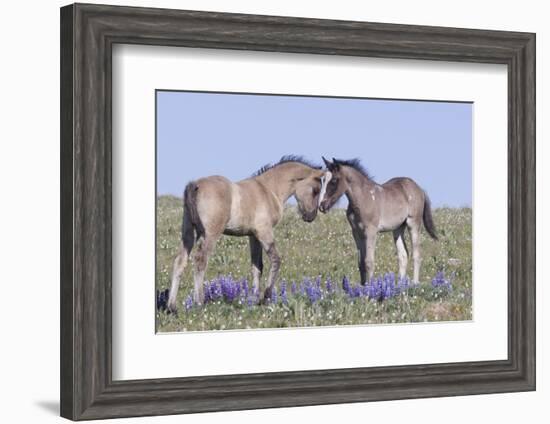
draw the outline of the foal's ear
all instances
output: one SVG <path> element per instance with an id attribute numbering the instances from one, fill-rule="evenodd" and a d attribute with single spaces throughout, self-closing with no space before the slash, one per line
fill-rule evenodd
<path id="1" fill-rule="evenodd" d="M 338 170 L 338 166 L 339 167 L 335 160 L 333 158 L 333 163 L 322 156 L 322 160 L 323 160 L 328 170 L 333 171 Z"/>
<path id="2" fill-rule="evenodd" d="M 333 168 L 334 164 L 334 163 L 331 162 L 324 157 L 322 155 L 322 159 L 324 163 L 327 168 L 327 169 L 331 170 Z"/>

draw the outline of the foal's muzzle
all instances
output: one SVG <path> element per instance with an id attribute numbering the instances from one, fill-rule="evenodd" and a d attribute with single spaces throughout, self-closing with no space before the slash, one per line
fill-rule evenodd
<path id="1" fill-rule="evenodd" d="M 306 222 L 311 223 L 316 217 L 316 211 L 315 211 L 311 213 L 303 213 L 302 215 L 302 219 Z"/>

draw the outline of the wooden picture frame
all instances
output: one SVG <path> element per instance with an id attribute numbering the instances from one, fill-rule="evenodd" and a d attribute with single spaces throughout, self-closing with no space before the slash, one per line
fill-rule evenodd
<path id="1" fill-rule="evenodd" d="M 75 4 L 61 8 L 61 398 L 61 416 L 75 420 L 296 406 L 535 390 L 535 35 L 530 33 L 493 31 L 204 12 Z M 508 360 L 340 369 L 141 380 L 113 381 L 111 356 L 112 218 L 111 72 L 112 46 L 117 43 L 302 53 L 506 64 L 508 73 Z"/>

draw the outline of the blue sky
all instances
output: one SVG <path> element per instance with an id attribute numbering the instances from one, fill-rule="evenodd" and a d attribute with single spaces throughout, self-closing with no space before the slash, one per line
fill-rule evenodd
<path id="1" fill-rule="evenodd" d="M 310 97 L 157 91 L 157 194 L 181 195 L 187 182 L 198 177 L 213 175 L 223 175 L 234 181 L 245 178 L 265 164 L 276 162 L 282 155 L 297 154 L 320 163 L 321 156 L 345 159 L 358 157 L 379 184 L 395 176 L 411 177 L 428 192 L 434 206 L 472 206 L 472 103 L 463 103 Z"/>

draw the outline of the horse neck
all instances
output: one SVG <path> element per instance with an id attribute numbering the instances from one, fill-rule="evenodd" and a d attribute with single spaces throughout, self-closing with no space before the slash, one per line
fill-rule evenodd
<path id="1" fill-rule="evenodd" d="M 345 173 L 344 177 L 347 179 L 348 188 L 345 193 L 348 200 L 352 205 L 357 205 L 360 199 L 364 197 L 362 194 L 364 189 L 371 190 L 375 189 L 376 183 L 355 169 L 351 167 L 345 167 Z"/>
<path id="2" fill-rule="evenodd" d="M 256 178 L 258 180 L 275 195 L 280 202 L 284 204 L 291 196 L 295 194 L 295 184 L 296 180 L 308 177 L 311 172 L 310 168 L 302 164 L 284 163 L 270 169 Z"/>

